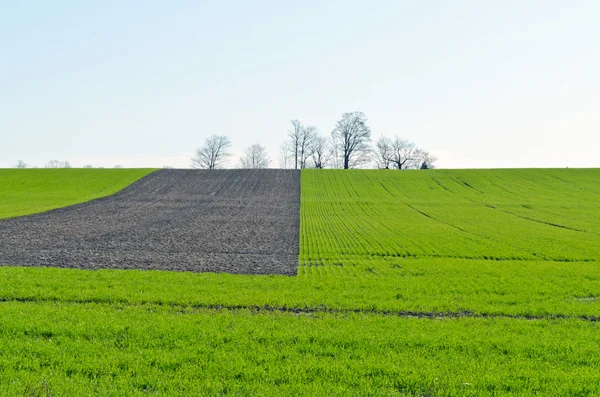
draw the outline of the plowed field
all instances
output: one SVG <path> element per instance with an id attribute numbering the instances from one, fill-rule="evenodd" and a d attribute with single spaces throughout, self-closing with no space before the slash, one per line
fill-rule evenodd
<path id="1" fill-rule="evenodd" d="M 253 274 L 296 274 L 299 248 L 299 223 L 300 173 L 292 170 L 223 170 L 215 171 L 193 170 L 161 170 L 144 177 L 117 194 L 90 202 L 34 215 L 0 221 L 0 264 L 11 265 L 69 267 L 85 268 L 144 269 L 223 272 Z"/>

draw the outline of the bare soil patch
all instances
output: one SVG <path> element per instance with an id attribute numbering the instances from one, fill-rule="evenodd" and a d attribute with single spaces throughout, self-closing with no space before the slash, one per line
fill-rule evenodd
<path id="1" fill-rule="evenodd" d="M 147 269 L 254 274 L 296 274 L 299 244 L 300 172 L 292 170 L 161 170 L 148 175 L 114 195 L 82 204 L 34 215 L 0 221 L 0 265 L 48 266 L 82 268 Z"/>

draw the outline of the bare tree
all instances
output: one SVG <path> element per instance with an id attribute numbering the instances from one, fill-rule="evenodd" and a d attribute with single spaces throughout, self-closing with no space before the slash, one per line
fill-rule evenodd
<path id="1" fill-rule="evenodd" d="M 370 128 L 366 125 L 367 119 L 363 112 L 352 112 L 343 114 L 341 119 L 337 123 L 332 135 L 337 152 L 340 157 L 344 169 L 352 168 L 365 163 L 369 161 L 370 151 L 370 140 L 371 133 Z"/>
<path id="2" fill-rule="evenodd" d="M 119 169 L 123 168 L 123 166 L 119 164 L 116 164 L 114 167 L 114 168 Z"/>
<path id="3" fill-rule="evenodd" d="M 88 165 L 84 165 L 83 169 L 84 168 L 89 169 L 94 168 L 93 165 L 89 164 Z"/>
<path id="4" fill-rule="evenodd" d="M 45 166 L 45 168 L 71 168 L 71 164 L 67 161 L 50 160 Z"/>
<path id="5" fill-rule="evenodd" d="M 376 143 L 377 155 L 375 161 L 378 168 L 383 169 L 389 169 L 392 155 L 392 142 L 389 138 L 385 137 L 381 137 Z"/>
<path id="6" fill-rule="evenodd" d="M 22 160 L 18 160 L 14 167 L 20 169 L 22 169 L 27 168 L 27 164 Z"/>
<path id="7" fill-rule="evenodd" d="M 377 149 L 377 157 L 376 161 L 379 168 L 389 168 L 391 164 L 395 168 L 400 170 L 405 169 L 426 169 L 433 168 L 437 158 L 424 150 L 417 148 L 415 144 L 407 140 L 396 137 L 392 140 L 386 137 L 383 137 L 378 140 L 376 145 Z"/>
<path id="8" fill-rule="evenodd" d="M 61 168 L 60 166 L 61 162 L 57 160 L 51 160 L 47 163 L 46 163 L 44 167 L 47 168 Z"/>
<path id="9" fill-rule="evenodd" d="M 312 150 L 314 146 L 314 141 L 318 135 L 316 127 L 312 126 L 303 126 L 299 149 L 299 158 L 300 168 L 306 168 L 308 160 L 312 155 Z"/>
<path id="10" fill-rule="evenodd" d="M 292 150 L 291 146 L 288 142 L 284 142 L 280 147 L 279 158 L 278 156 L 279 167 L 283 169 L 286 169 L 291 168 L 293 160 L 291 152 Z"/>
<path id="11" fill-rule="evenodd" d="M 343 160 L 341 155 L 340 157 L 339 147 L 336 142 L 336 138 L 332 135 L 330 138 L 329 143 L 332 157 L 331 159 L 332 167 L 336 169 L 339 169 L 343 167 Z"/>
<path id="12" fill-rule="evenodd" d="M 311 149 L 310 149 L 315 168 L 321 169 L 326 167 L 329 163 L 332 157 L 332 152 L 328 141 L 324 136 L 316 135 L 312 141 Z"/>
<path id="13" fill-rule="evenodd" d="M 192 158 L 191 164 L 193 168 L 214 169 L 219 168 L 231 155 L 229 151 L 231 144 L 230 140 L 225 136 L 213 135 L 205 139 L 204 145 L 201 148 L 197 150 L 195 157 Z"/>
<path id="14" fill-rule="evenodd" d="M 435 163 L 437 160 L 437 158 L 426 151 L 421 149 L 416 149 L 413 154 L 413 159 L 409 165 L 409 168 L 420 169 L 431 169 L 435 168 Z"/>
<path id="15" fill-rule="evenodd" d="M 292 127 L 288 132 L 290 151 L 294 164 L 294 169 L 298 169 L 307 168 L 308 162 L 312 155 L 311 149 L 313 145 L 313 141 L 318 135 L 316 127 L 308 125 L 303 125 L 297 120 L 292 120 Z"/>
<path id="16" fill-rule="evenodd" d="M 294 169 L 298 169 L 299 164 L 298 163 L 300 146 L 300 142 L 302 138 L 302 132 L 303 128 L 301 123 L 297 120 L 291 120 L 292 128 L 288 132 L 288 136 L 290 140 L 290 152 L 292 156 L 294 163 Z"/>
<path id="17" fill-rule="evenodd" d="M 270 159 L 269 158 L 265 147 L 259 144 L 253 144 L 246 149 L 243 156 L 240 160 L 239 164 L 239 168 L 247 168 L 258 169 L 267 168 L 270 163 Z"/>
<path id="18" fill-rule="evenodd" d="M 392 151 L 390 159 L 395 168 L 401 170 L 409 167 L 409 166 L 413 160 L 413 155 L 416 149 L 415 144 L 407 140 L 396 137 L 392 142 Z"/>

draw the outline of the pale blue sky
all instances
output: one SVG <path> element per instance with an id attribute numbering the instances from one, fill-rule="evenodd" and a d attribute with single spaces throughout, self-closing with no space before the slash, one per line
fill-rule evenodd
<path id="1" fill-rule="evenodd" d="M 73 166 L 188 166 L 191 155 L 209 134 L 229 135 L 237 154 L 255 141 L 266 145 L 276 166 L 277 151 L 293 118 L 315 126 L 327 136 L 343 112 L 365 111 L 375 139 L 383 135 L 404 137 L 437 155 L 441 168 L 522 167 L 600 167 L 600 1 L 509 1 L 358 1 L 354 0 L 288 1 L 38 1 L 16 2 L 0 0 L 0 167 L 10 167 L 19 159 L 41 167 L 50 159 L 69 160 Z"/>

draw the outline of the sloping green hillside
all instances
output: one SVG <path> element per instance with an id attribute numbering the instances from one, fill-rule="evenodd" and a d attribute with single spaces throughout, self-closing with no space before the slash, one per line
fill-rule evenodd
<path id="1" fill-rule="evenodd" d="M 32 214 L 79 203 L 110 195 L 120 190 L 153 171 L 152 169 L 0 169 L 0 219 Z"/>
<path id="2" fill-rule="evenodd" d="M 305 171 L 302 176 L 301 259 L 304 264 L 334 262 L 344 258 L 392 257 L 399 258 L 450 258 L 512 260 L 589 261 L 600 260 L 600 170 L 540 169 L 518 169 L 514 170 L 447 170 L 419 171 L 359 170 Z"/>

